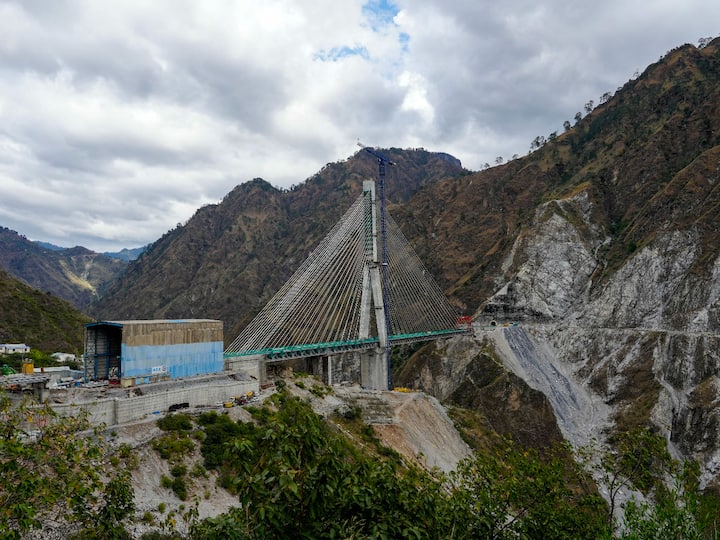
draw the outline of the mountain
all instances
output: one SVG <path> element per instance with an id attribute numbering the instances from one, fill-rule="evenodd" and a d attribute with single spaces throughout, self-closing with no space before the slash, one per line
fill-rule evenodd
<path id="1" fill-rule="evenodd" d="M 400 373 L 403 383 L 437 393 L 450 402 L 482 409 L 490 424 L 517 422 L 512 406 L 502 414 L 491 411 L 499 399 L 546 406 L 542 397 L 523 388 L 522 383 L 545 395 L 565 439 L 582 442 L 645 425 L 664 435 L 676 454 L 697 458 L 703 466 L 703 484 L 720 490 L 717 477 L 720 460 L 720 346 L 720 244 L 718 236 L 720 161 L 720 39 L 699 49 L 689 44 L 675 49 L 627 83 L 562 134 L 553 134 L 529 155 L 484 171 L 469 174 L 439 154 L 418 150 L 388 150 L 389 157 L 399 165 L 388 170 L 389 210 L 431 273 L 460 308 L 476 315 L 478 330 L 474 346 L 466 354 L 467 364 L 457 363 L 457 348 L 440 343 L 417 351 Z M 279 287 L 341 215 L 360 190 L 361 179 L 377 177 L 375 161 L 360 152 L 345 162 L 332 164 L 290 191 L 279 191 L 260 179 L 238 186 L 219 204 L 201 208 L 187 224 L 167 233 L 134 262 L 92 311 L 102 317 L 210 317 L 225 320 L 228 340 Z M 479 377 L 500 363 L 509 375 L 503 379 Z M 543 412 L 536 420 L 550 427 L 552 423 Z"/>
<path id="2" fill-rule="evenodd" d="M 278 190 L 261 178 L 239 185 L 218 204 L 203 207 L 184 225 L 169 232 L 147 249 L 89 310 L 99 318 L 216 318 L 225 321 L 227 338 L 235 335 L 249 317 L 269 299 L 322 239 L 362 191 L 362 180 L 378 178 L 378 161 L 367 152 L 361 151 L 346 161 L 328 164 L 317 174 L 289 190 Z M 392 204 L 403 204 L 421 187 L 444 178 L 466 174 L 458 160 L 450 156 L 419 149 L 410 150 L 388 149 L 387 156 L 396 164 L 387 170 L 387 197 Z"/>
<path id="3" fill-rule="evenodd" d="M 720 200 L 720 39 L 701 49 L 687 45 L 670 52 L 565 133 L 554 137 L 531 155 L 485 172 L 433 184 L 413 198 L 396 218 L 435 274 L 443 277 L 448 291 L 476 311 L 478 347 L 489 347 L 506 368 L 549 397 L 566 439 L 587 441 L 641 426 L 649 426 L 665 437 L 675 454 L 695 458 L 702 464 L 702 485 L 720 492 L 717 464 L 720 460 L 720 247 L 718 220 Z M 422 373 L 444 374 L 427 351 L 412 358 L 399 383 L 432 390 L 431 380 Z M 464 385 L 473 385 L 477 394 L 488 394 L 481 380 L 470 371 L 458 374 L 445 391 L 451 393 Z M 447 354 L 436 350 L 433 354 L 446 360 Z"/>
<path id="4" fill-rule="evenodd" d="M 102 254 L 114 259 L 119 259 L 127 262 L 132 261 L 138 258 L 147 248 L 147 246 L 144 246 L 136 248 L 128 249 L 129 248 L 124 248 L 118 252 L 104 252 Z"/>
<path id="5" fill-rule="evenodd" d="M 580 238 L 599 250 L 591 258 L 602 267 L 584 270 L 591 273 L 593 290 L 603 283 L 634 256 L 636 250 L 652 243 L 664 229 L 691 231 L 703 256 L 695 262 L 692 270 L 706 279 L 717 254 L 715 216 L 718 139 L 720 134 L 718 43 L 717 39 L 701 50 L 688 44 L 673 51 L 634 80 L 628 81 L 612 98 L 594 110 L 569 131 L 550 138 L 545 145 L 528 156 L 474 175 L 444 180 L 421 191 L 394 216 L 433 273 L 441 278 L 448 291 L 471 309 L 476 309 L 506 281 L 508 256 L 533 238 L 537 223 L 547 223 L 559 218 L 577 225 Z M 531 304 L 522 308 L 529 315 L 551 317 L 559 314 L 556 309 Z M 570 297 L 582 288 L 584 276 L 572 276 Z M 535 258 L 545 255 L 540 248 Z M 554 293 L 568 290 L 567 285 Z"/>
<path id="6" fill-rule="evenodd" d="M 33 242 L 39 246 L 39 247 L 52 251 L 61 251 L 67 248 L 64 248 L 48 242 L 39 241 L 35 241 Z"/>
<path id="7" fill-rule="evenodd" d="M 0 269 L 0 343 L 24 343 L 33 348 L 46 352 L 67 352 L 81 354 L 84 347 L 84 323 L 91 322 L 89 318 L 81 313 L 69 303 L 50 294 L 30 287 Z"/>
<path id="8" fill-rule="evenodd" d="M 96 253 L 82 247 L 66 248 L 48 247 L 29 240 L 16 232 L 4 227 L 0 227 L 0 267 L 16 278 L 21 280 L 35 288 L 49 292 L 68 301 L 81 310 L 97 297 L 104 284 L 119 275 L 126 266 L 128 262 Z"/>

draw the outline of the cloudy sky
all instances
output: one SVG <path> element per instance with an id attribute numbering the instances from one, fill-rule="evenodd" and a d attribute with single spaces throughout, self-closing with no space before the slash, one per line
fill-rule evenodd
<path id="1" fill-rule="evenodd" d="M 327 163 L 344 160 L 357 151 L 357 139 L 370 146 L 418 147 L 452 153 L 470 170 L 529 151 L 532 138 L 558 130 L 590 101 L 616 89 L 674 47 L 720 34 L 720 2 L 704 0 L 607 0 L 598 3 L 585 0 L 369 0 L 0 0 L 0 224 L 28 237 L 68 247 L 81 245 L 100 251 L 145 245 L 188 218 L 202 205 L 217 202 L 236 185 L 260 176 L 279 188 L 302 182 Z"/>

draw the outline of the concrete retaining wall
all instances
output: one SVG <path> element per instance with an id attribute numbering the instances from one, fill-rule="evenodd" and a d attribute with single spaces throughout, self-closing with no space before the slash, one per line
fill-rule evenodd
<path id="1" fill-rule="evenodd" d="M 84 409 L 88 411 L 90 422 L 95 425 L 104 424 L 109 426 L 137 421 L 153 414 L 168 412 L 171 405 L 182 403 L 188 403 L 190 409 L 201 406 L 213 406 L 217 403 L 226 401 L 236 396 L 242 395 L 250 391 L 259 392 L 259 382 L 254 381 L 219 381 L 198 385 L 175 388 L 166 388 L 159 392 L 131 397 L 113 398 L 103 398 L 89 403 L 55 404 L 51 405 L 57 413 L 65 416 L 74 415 Z"/>

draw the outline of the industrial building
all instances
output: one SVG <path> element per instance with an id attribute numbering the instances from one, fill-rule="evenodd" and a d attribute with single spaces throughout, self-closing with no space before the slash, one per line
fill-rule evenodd
<path id="1" fill-rule="evenodd" d="M 224 368 L 223 351 L 223 326 L 221 321 L 206 319 L 191 319 L 187 320 L 148 320 L 102 321 L 85 324 L 85 377 L 87 381 L 106 381 L 123 386 L 133 386 L 166 380 L 222 372 Z"/>

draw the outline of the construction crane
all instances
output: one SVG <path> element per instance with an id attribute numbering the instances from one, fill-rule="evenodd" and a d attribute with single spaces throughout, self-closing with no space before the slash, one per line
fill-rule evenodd
<path id="1" fill-rule="evenodd" d="M 382 271 L 382 291 L 384 310 L 386 337 L 387 335 L 385 353 L 387 366 L 388 388 L 392 390 L 391 353 L 391 344 L 390 339 L 391 331 L 390 310 L 389 259 L 387 247 L 386 204 L 385 186 L 386 170 L 386 165 L 396 165 L 381 153 L 370 147 L 365 146 L 358 140 L 357 144 L 367 152 L 376 158 L 378 162 L 379 172 L 379 179 L 378 184 L 380 200 L 382 257 L 381 263 Z"/>

